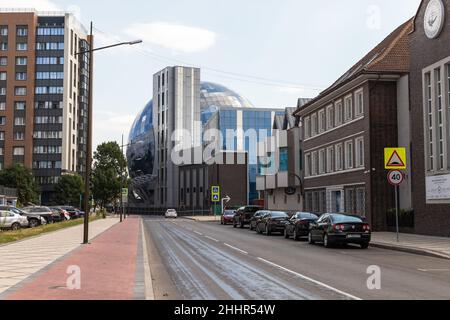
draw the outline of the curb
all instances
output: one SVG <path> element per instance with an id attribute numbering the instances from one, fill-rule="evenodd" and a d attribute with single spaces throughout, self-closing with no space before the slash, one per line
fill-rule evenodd
<path id="1" fill-rule="evenodd" d="M 450 256 L 433 251 L 429 250 L 411 247 L 401 246 L 390 244 L 375 242 L 371 242 L 370 246 L 372 247 L 402 252 L 408 253 L 425 256 L 443 259 L 448 260 L 450 260 Z"/>

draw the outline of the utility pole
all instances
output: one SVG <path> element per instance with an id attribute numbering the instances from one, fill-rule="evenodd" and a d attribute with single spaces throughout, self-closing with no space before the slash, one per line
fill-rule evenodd
<path id="1" fill-rule="evenodd" d="M 124 211 L 123 194 L 123 183 L 124 179 L 123 177 L 123 173 L 121 173 L 122 175 L 121 179 L 122 181 L 121 192 L 120 201 L 121 205 L 120 214 L 120 221 L 122 224 L 123 220 Z M 122 133 L 122 138 L 121 148 L 122 156 L 124 153 L 124 137 Z"/>

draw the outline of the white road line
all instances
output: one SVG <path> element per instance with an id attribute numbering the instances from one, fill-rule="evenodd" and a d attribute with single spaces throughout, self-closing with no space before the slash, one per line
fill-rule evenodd
<path id="1" fill-rule="evenodd" d="M 243 254 L 248 255 L 248 252 L 245 251 L 230 245 L 226 243 L 224 243 L 224 245 L 230 248 Z"/>
<path id="2" fill-rule="evenodd" d="M 450 269 L 418 269 L 418 271 L 425 272 L 446 272 L 450 271 Z"/>
<path id="3" fill-rule="evenodd" d="M 216 239 L 208 236 L 206 236 L 206 238 L 215 242 L 219 242 L 220 241 Z"/>
<path id="4" fill-rule="evenodd" d="M 194 233 L 196 233 L 198 235 L 203 236 L 203 234 L 197 231 L 194 231 Z"/>
<path id="5" fill-rule="evenodd" d="M 355 296 L 335 288 L 319 281 L 313 279 L 301 274 L 288 269 L 278 265 L 274 263 L 259 257 L 257 259 L 267 264 L 287 272 L 311 282 L 340 294 L 354 300 L 363 300 L 360 298 Z"/>

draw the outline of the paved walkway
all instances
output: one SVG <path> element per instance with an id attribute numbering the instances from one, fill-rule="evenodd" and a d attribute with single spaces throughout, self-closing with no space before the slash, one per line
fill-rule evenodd
<path id="1" fill-rule="evenodd" d="M 372 237 L 372 245 L 379 247 L 414 253 L 422 254 L 450 259 L 450 238 L 426 236 L 409 234 L 400 234 L 400 241 L 398 244 L 397 240 L 396 233 L 384 232 L 375 232 Z"/>
<path id="2" fill-rule="evenodd" d="M 41 236 L 31 238 L 18 242 L 6 245 L 0 246 L 0 295 L 8 289 L 16 285 L 68 253 L 79 247 L 82 241 L 83 229 L 83 225 L 77 226 L 45 234 Z M 90 224 L 90 239 L 93 239 L 110 228 L 118 222 L 119 220 L 112 218 L 101 220 L 96 220 Z"/>

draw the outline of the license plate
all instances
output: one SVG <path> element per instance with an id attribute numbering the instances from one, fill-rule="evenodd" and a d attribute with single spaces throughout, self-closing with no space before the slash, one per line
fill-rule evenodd
<path id="1" fill-rule="evenodd" d="M 361 237 L 361 235 L 353 234 L 355 235 L 347 235 L 347 238 L 350 239 L 360 239 Z"/>

